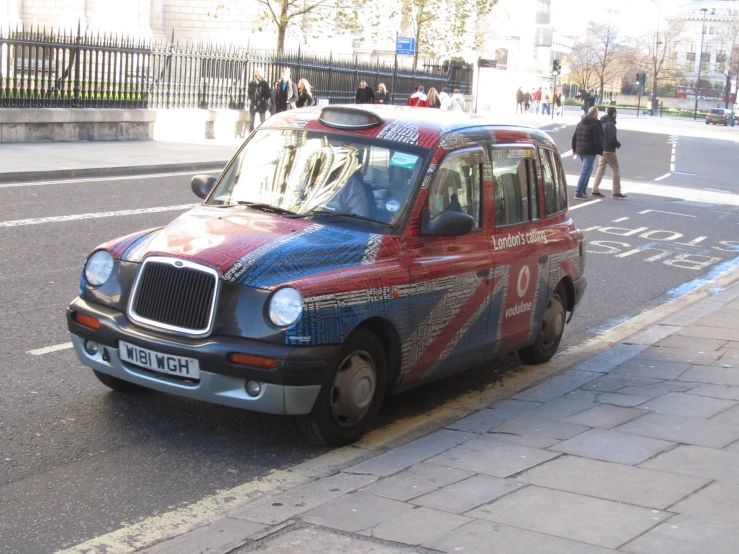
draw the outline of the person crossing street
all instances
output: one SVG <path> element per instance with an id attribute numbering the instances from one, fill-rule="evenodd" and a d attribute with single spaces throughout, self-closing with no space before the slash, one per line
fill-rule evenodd
<path id="1" fill-rule="evenodd" d="M 610 167 L 612 172 L 612 197 L 618 199 L 625 199 L 627 196 L 621 193 L 620 178 L 620 170 L 616 150 L 622 146 L 617 137 L 616 122 L 617 112 L 616 108 L 608 108 L 606 115 L 601 118 L 601 122 L 603 131 L 603 152 L 596 173 L 592 192 L 592 196 L 604 197 L 604 195 L 598 190 L 606 169 L 606 165 Z"/>
<path id="2" fill-rule="evenodd" d="M 596 157 L 603 154 L 602 129 L 601 122 L 597 119 L 598 113 L 597 108 L 593 106 L 577 125 L 572 138 L 572 146 L 573 156 L 580 156 L 583 164 L 575 195 L 576 199 L 586 200 L 588 197 L 586 191 Z"/>

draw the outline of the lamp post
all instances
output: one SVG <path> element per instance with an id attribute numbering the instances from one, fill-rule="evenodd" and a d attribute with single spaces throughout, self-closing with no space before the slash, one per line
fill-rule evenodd
<path id="1" fill-rule="evenodd" d="M 701 31 L 701 43 L 699 57 L 699 61 L 698 76 L 696 84 L 696 96 L 694 112 L 694 120 L 698 119 L 697 118 L 697 114 L 699 97 L 699 87 L 701 78 L 702 60 L 703 47 L 705 34 L 705 21 L 708 8 L 701 8 L 700 11 L 702 12 L 703 16 Z"/>

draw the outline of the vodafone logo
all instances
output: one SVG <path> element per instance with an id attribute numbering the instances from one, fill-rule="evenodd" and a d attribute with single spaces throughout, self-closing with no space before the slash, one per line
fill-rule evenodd
<path id="1" fill-rule="evenodd" d="M 530 270 L 529 266 L 523 266 L 520 271 L 517 282 L 517 291 L 519 298 L 524 297 L 529 287 L 530 281 Z"/>

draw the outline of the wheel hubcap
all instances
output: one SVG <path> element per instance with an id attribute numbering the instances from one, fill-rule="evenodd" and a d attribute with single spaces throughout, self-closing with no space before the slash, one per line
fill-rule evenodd
<path id="1" fill-rule="evenodd" d="M 551 348 L 561 335 L 565 325 L 565 311 L 561 300 L 556 293 L 549 302 L 545 311 L 542 322 L 542 346 L 547 349 Z"/>
<path id="2" fill-rule="evenodd" d="M 332 388 L 331 407 L 335 420 L 341 425 L 347 427 L 355 425 L 364 418 L 372 404 L 376 388 L 376 372 L 372 358 L 366 351 L 355 351 L 343 360 L 334 378 Z"/>

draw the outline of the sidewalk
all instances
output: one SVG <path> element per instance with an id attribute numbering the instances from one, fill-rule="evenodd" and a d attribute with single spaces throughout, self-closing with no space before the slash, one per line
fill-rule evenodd
<path id="1" fill-rule="evenodd" d="M 428 435 L 312 482 L 243 504 L 221 518 L 141 551 L 149 554 L 239 553 L 392 554 L 430 552 L 489 554 L 572 553 L 693 554 L 697 552 L 735 553 L 739 542 L 739 281 L 735 272 L 730 285 L 700 301 L 682 304 L 679 311 L 586 361 Z"/>

